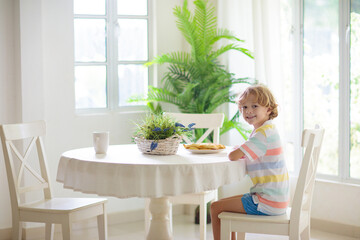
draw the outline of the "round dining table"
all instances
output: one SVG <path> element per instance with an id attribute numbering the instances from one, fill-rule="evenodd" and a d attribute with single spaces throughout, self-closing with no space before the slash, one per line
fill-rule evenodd
<path id="1" fill-rule="evenodd" d="M 124 145 L 110 145 L 106 154 L 96 154 L 93 147 L 70 150 L 62 154 L 59 162 L 56 181 L 63 183 L 64 188 L 72 189 L 79 192 L 122 198 L 138 197 L 143 198 L 150 198 L 150 211 L 152 216 L 149 231 L 147 235 L 148 240 L 172 239 L 172 234 L 170 230 L 169 216 L 170 208 L 169 197 L 183 194 L 198 193 L 219 188 L 224 185 L 241 180 L 245 175 L 245 165 L 243 161 L 231 161 L 227 159 L 228 147 L 222 151 L 215 151 L 205 154 L 188 150 L 181 146 L 175 155 L 154 155 L 141 153 L 135 144 L 128 144 Z"/>

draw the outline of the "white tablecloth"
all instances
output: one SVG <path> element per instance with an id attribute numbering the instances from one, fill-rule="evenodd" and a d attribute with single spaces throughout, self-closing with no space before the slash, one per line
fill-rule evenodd
<path id="1" fill-rule="evenodd" d="M 184 149 L 183 146 L 179 146 L 179 150 L 176 155 L 150 155 L 141 153 L 135 144 L 109 146 L 107 154 L 95 154 L 94 149 L 90 148 L 76 149 L 63 153 L 58 166 L 57 181 L 62 182 L 65 188 L 67 188 L 86 193 L 93 193 L 103 196 L 112 196 L 120 198 L 139 197 L 147 197 L 154 198 L 200 192 L 215 189 L 219 187 L 242 179 L 245 174 L 245 166 L 243 161 L 229 161 L 227 158 L 227 149 L 219 153 L 213 154 L 193 154 Z"/>

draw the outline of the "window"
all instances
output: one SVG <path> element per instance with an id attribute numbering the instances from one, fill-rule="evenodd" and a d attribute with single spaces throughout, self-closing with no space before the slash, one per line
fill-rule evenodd
<path id="1" fill-rule="evenodd" d="M 338 162 L 339 156 L 339 108 L 340 104 L 339 85 L 340 81 L 339 74 L 339 62 L 340 58 L 339 53 L 339 0 L 321 1 L 323 0 L 304 0 L 304 28 L 303 47 L 304 51 L 303 55 L 304 89 L 303 93 L 304 109 L 304 128 L 312 128 L 316 123 L 320 123 L 326 130 L 326 136 L 323 141 L 322 150 L 322 156 L 319 161 L 318 172 L 330 175 L 338 175 L 339 171 L 339 166 Z"/>
<path id="2" fill-rule="evenodd" d="M 288 1 L 282 1 L 282 14 L 287 17 L 282 19 L 283 41 L 289 43 L 289 38 L 293 48 L 284 45 L 285 53 L 282 57 L 284 65 L 284 76 L 288 101 L 286 102 L 285 111 L 294 113 L 288 116 L 286 130 L 288 134 L 287 144 L 291 146 L 293 154 L 297 156 L 293 165 L 296 170 L 300 164 L 301 150 L 294 147 L 299 143 L 301 128 L 311 128 L 318 123 L 326 129 L 318 169 L 319 176 L 328 179 L 336 179 L 349 182 L 360 182 L 360 71 L 359 67 L 360 61 L 360 0 L 294 0 L 291 7 Z M 289 24 L 289 19 L 293 19 L 293 23 Z"/>
<path id="3" fill-rule="evenodd" d="M 149 76 L 148 69 L 142 65 L 149 60 L 150 33 L 149 0 L 74 0 L 74 35 L 75 69 L 75 106 L 77 110 L 112 109 L 117 109 L 137 104 L 126 102 L 132 95 L 142 95 L 146 94 L 149 81 Z"/>
<path id="4" fill-rule="evenodd" d="M 360 179 L 360 67 L 359 69 L 360 61 L 360 0 L 351 0 L 350 9 L 350 14 L 349 19 L 350 23 L 349 28 L 346 33 L 346 38 L 350 40 L 350 49 L 348 49 L 350 58 L 350 63 L 349 67 L 350 75 L 349 73 L 350 83 L 350 107 L 349 105 L 350 111 L 350 148 L 349 146 L 350 152 L 350 177 L 353 178 Z"/>

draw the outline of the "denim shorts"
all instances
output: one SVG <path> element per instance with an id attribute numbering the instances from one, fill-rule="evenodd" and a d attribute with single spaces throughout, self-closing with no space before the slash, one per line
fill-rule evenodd
<path id="1" fill-rule="evenodd" d="M 247 214 L 254 215 L 269 215 L 264 213 L 263 213 L 257 210 L 258 204 L 255 204 L 253 201 L 252 195 L 248 193 L 245 193 L 241 199 L 241 200 L 243 204 L 244 210 L 245 210 Z"/>

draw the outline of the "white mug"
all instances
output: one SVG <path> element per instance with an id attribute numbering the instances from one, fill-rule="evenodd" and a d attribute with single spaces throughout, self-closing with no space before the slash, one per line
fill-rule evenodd
<path id="1" fill-rule="evenodd" d="M 96 154 L 105 154 L 107 151 L 109 144 L 109 132 L 105 131 L 106 132 L 93 132 L 93 143 Z"/>

